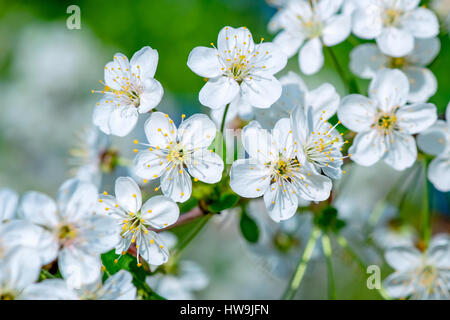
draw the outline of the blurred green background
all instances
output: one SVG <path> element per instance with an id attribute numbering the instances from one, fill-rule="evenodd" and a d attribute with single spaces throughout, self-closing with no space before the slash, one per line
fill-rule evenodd
<path id="1" fill-rule="evenodd" d="M 31 189 L 54 194 L 62 181 L 70 176 L 69 150 L 76 144 L 77 134 L 90 126 L 92 110 L 98 97 L 90 94 L 91 89 L 100 89 L 98 81 L 103 78 L 103 66 L 119 51 L 130 57 L 143 46 L 149 45 L 159 51 L 159 63 L 155 78 L 162 82 L 165 92 L 160 108 L 176 119 L 182 113 L 208 112 L 198 101 L 198 93 L 204 81 L 186 66 L 188 54 L 196 46 L 208 46 L 212 42 L 216 43 L 219 30 L 226 25 L 235 27 L 247 26 L 255 39 L 264 38 L 269 42 L 273 37 L 267 30 L 268 21 L 277 10 L 262 0 L 144 0 L 122 1 L 100 0 L 68 1 L 56 0 L 36 1 L 0 0 L 0 187 L 7 186 L 21 192 Z M 199 262 L 207 269 L 211 279 L 210 287 L 199 293 L 199 298 L 251 298 L 256 299 L 279 298 L 287 281 L 271 275 L 252 258 L 239 234 L 236 219 L 232 213 L 220 218 L 195 240 L 184 255 Z M 337 265 L 339 298 L 377 298 L 376 294 L 366 289 L 364 275 L 359 273 L 342 253 L 343 263 Z M 438 92 L 430 99 L 439 108 L 441 118 L 449 100 L 450 84 L 448 69 L 450 62 L 449 34 L 441 34 L 441 53 L 430 68 L 438 79 Z M 323 262 L 312 265 L 313 274 L 308 274 L 300 293 L 301 297 L 326 298 L 326 270 Z M 329 56 L 325 52 L 326 66 L 316 75 L 303 77 L 311 89 L 326 81 L 334 84 L 341 95 L 346 94 L 344 86 L 334 69 Z M 333 48 L 341 64 L 349 75 L 348 62 L 351 48 L 362 41 L 352 36 L 349 40 Z M 81 9 L 81 30 L 66 29 L 67 6 L 77 4 Z M 123 148 L 123 154 L 131 156 L 132 140 L 143 132 L 135 132 L 128 138 L 113 141 Z M 291 70 L 299 72 L 296 56 L 291 59 L 281 75 Z M 369 81 L 357 80 L 361 89 L 366 90 Z"/>

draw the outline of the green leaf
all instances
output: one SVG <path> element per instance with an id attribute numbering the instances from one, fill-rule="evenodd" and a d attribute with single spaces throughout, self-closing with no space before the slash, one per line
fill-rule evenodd
<path id="1" fill-rule="evenodd" d="M 220 196 L 220 198 L 212 204 L 208 205 L 208 209 L 212 212 L 216 213 L 231 208 L 235 206 L 239 200 L 239 196 L 233 193 L 228 193 Z"/>
<path id="2" fill-rule="evenodd" d="M 243 211 L 241 215 L 240 224 L 240 229 L 243 236 L 247 241 L 251 243 L 255 243 L 258 241 L 259 237 L 259 229 L 255 221 L 244 211 Z"/>
<path id="3" fill-rule="evenodd" d="M 331 206 L 327 206 L 329 207 L 324 208 L 319 214 L 314 217 L 314 222 L 319 228 L 325 232 L 329 231 L 336 232 L 340 231 L 346 225 L 345 221 L 342 220 L 338 218 L 338 213 L 337 209 Z"/>

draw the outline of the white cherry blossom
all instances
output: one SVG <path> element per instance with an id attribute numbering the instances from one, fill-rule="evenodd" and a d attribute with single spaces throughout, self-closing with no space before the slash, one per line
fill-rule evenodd
<path id="1" fill-rule="evenodd" d="M 133 166 L 136 175 L 141 178 L 151 180 L 160 178 L 162 193 L 177 202 L 184 202 L 190 198 L 192 190 L 191 175 L 194 180 L 212 184 L 221 180 L 224 167 L 221 157 L 208 148 L 214 140 L 216 133 L 216 126 L 206 115 L 196 114 L 183 121 L 177 129 L 172 119 L 166 114 L 154 111 L 145 124 L 145 132 L 149 144 L 143 144 L 149 149 L 140 151 L 136 157 Z"/>
<path id="2" fill-rule="evenodd" d="M 357 133 L 352 145 L 349 150 L 349 155 L 353 161 L 364 166 L 370 166 L 381 160 L 397 170 L 403 170 L 413 165 L 417 157 L 417 149 L 413 135 L 426 129 L 436 121 L 437 117 L 436 108 L 433 104 L 427 103 L 406 104 L 409 91 L 409 83 L 407 78 L 400 70 L 390 70 L 386 69 L 378 72 L 372 80 L 369 87 L 369 97 L 354 94 L 344 97 L 338 111 L 338 117 L 346 127 Z"/>
<path id="3" fill-rule="evenodd" d="M 425 66 L 432 62 L 437 55 L 440 49 L 440 42 L 438 38 L 430 38 L 426 39 L 416 39 L 413 51 L 407 55 L 402 57 L 393 57 L 383 54 L 379 48 L 374 44 L 368 43 L 360 45 L 353 49 L 350 55 L 350 68 L 354 74 L 362 78 L 369 79 L 373 78 L 378 71 L 385 68 L 398 69 L 402 70 L 408 78 L 410 86 L 408 98 L 408 102 L 425 102 L 437 91 L 437 81 L 435 75 Z"/>
<path id="4" fill-rule="evenodd" d="M 437 120 L 435 124 L 426 130 L 420 133 L 417 139 L 419 148 L 426 153 L 436 156 L 430 163 L 428 169 L 428 178 L 439 191 L 446 192 L 450 191 L 450 103 L 448 103 L 446 111 L 446 121 L 441 120 Z"/>
<path id="5" fill-rule="evenodd" d="M 104 89 L 98 92 L 104 94 L 103 98 L 98 102 L 93 114 L 93 123 L 101 129 L 104 133 L 119 136 L 126 136 L 135 126 L 137 122 L 139 114 L 146 113 L 157 106 L 161 100 L 163 95 L 163 89 L 161 85 L 154 77 L 158 62 L 158 52 L 150 47 L 146 46 L 134 54 L 130 61 L 122 53 L 115 53 L 113 61 L 106 64 L 104 75 Z"/>
<path id="6" fill-rule="evenodd" d="M 226 26 L 218 33 L 217 48 L 199 47 L 194 48 L 189 55 L 187 66 L 198 75 L 209 79 L 199 93 L 199 100 L 202 105 L 215 109 L 220 109 L 231 103 L 231 108 L 239 110 L 247 107 L 267 108 L 278 99 L 281 93 L 281 84 L 273 75 L 283 69 L 287 62 L 287 58 L 274 44 L 266 42 L 255 44 L 250 32 L 246 27 L 236 28 Z"/>
<path id="7" fill-rule="evenodd" d="M 274 16 L 269 25 L 269 29 L 272 31 L 282 30 L 273 41 L 288 57 L 292 57 L 299 51 L 298 58 L 300 69 L 303 73 L 309 75 L 317 73 L 322 68 L 324 61 L 323 50 L 323 46 L 333 46 L 343 41 L 349 36 L 351 29 L 351 20 L 350 15 L 338 13 L 343 1 L 341 0 L 313 0 L 311 1 L 299 0 L 297 1 L 290 1 Z"/>
<path id="8" fill-rule="evenodd" d="M 329 196 L 332 184 L 329 178 L 319 174 L 305 164 L 300 162 L 297 156 L 298 152 L 296 142 L 294 141 L 289 118 L 279 119 L 271 133 L 261 127 L 258 122 L 252 120 L 242 131 L 242 142 L 246 151 L 249 155 L 249 159 L 239 159 L 233 163 L 230 174 L 230 186 L 238 195 L 248 198 L 257 198 L 264 195 L 265 204 L 271 218 L 277 222 L 288 219 L 294 215 L 298 208 L 299 200 L 321 201 L 326 200 Z"/>
<path id="9" fill-rule="evenodd" d="M 162 240 L 154 230 L 164 228 L 173 224 L 178 220 L 179 214 L 179 209 L 175 202 L 164 196 L 155 196 L 149 199 L 142 206 L 142 197 L 140 189 L 134 180 L 128 177 L 120 177 L 116 179 L 115 188 L 115 197 L 105 194 L 101 194 L 95 210 L 99 214 L 105 214 L 114 218 L 116 222 L 121 228 L 121 239 L 116 248 L 116 253 L 124 255 L 132 243 L 136 245 L 138 266 L 142 265 L 139 259 L 141 256 L 144 260 L 153 265 L 160 265 L 167 262 L 169 257 L 169 252 Z"/>
<path id="10" fill-rule="evenodd" d="M 1 188 L 0 191 L 0 225 L 2 224 L 1 223 L 12 219 L 15 218 L 16 214 L 17 207 L 19 199 L 18 195 L 15 191 L 8 188 Z"/>
<path id="11" fill-rule="evenodd" d="M 400 0 L 374 0 L 358 6 L 353 13 L 353 22 L 352 29 L 354 34 L 363 39 L 376 39 L 377 44 L 383 53 L 393 57 L 402 57 L 410 53 L 414 47 L 415 38 L 429 38 L 437 36 L 439 32 L 439 27 L 437 18 L 431 10 L 422 7 L 418 7 L 420 0 L 412 0 L 408 1 Z"/>

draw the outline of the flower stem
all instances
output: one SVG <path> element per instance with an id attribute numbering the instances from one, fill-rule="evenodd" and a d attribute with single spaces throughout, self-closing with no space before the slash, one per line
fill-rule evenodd
<path id="1" fill-rule="evenodd" d="M 337 72 L 338 73 L 346 88 L 349 93 L 360 93 L 360 91 L 357 82 L 355 78 L 349 79 L 346 75 L 337 58 L 332 48 L 327 46 L 325 46 L 325 47 L 329 54 Z M 349 83 L 352 82 L 351 84 Z"/>
<path id="2" fill-rule="evenodd" d="M 226 105 L 222 119 L 220 130 L 220 131 L 222 134 L 223 137 L 223 132 L 225 127 L 226 119 L 227 114 L 229 109 L 230 104 Z"/>
<path id="3" fill-rule="evenodd" d="M 328 295 L 330 300 L 336 300 L 336 294 L 335 279 L 333 270 L 332 257 L 332 251 L 331 242 L 329 237 L 327 234 L 323 234 L 322 239 L 322 246 L 325 256 L 327 268 L 328 278 Z"/>
<path id="4" fill-rule="evenodd" d="M 296 270 L 291 279 L 288 287 L 283 295 L 283 299 L 287 300 L 293 299 L 299 287 L 304 275 L 309 261 L 312 255 L 317 239 L 320 235 L 320 231 L 316 226 L 312 231 L 309 239 L 307 243 L 303 254 L 298 263 Z"/>
<path id="5" fill-rule="evenodd" d="M 425 160 L 424 170 L 424 174 L 425 178 L 424 180 L 423 203 L 422 226 L 422 240 L 427 248 L 431 237 L 431 218 L 430 207 L 429 190 L 429 186 L 428 182 L 427 175 L 428 162 Z"/>
<path id="6" fill-rule="evenodd" d="M 337 236 L 337 241 L 341 247 L 345 249 L 348 253 L 357 263 L 359 267 L 360 267 L 364 274 L 367 272 L 367 267 L 363 260 L 358 256 L 356 252 L 352 250 L 350 246 L 348 245 L 348 241 L 342 236 Z M 390 298 L 384 288 L 381 285 L 381 288 L 376 290 L 384 300 L 390 300 Z"/>

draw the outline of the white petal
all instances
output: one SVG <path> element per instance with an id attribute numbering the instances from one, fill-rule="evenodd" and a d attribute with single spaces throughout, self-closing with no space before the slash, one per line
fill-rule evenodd
<path id="1" fill-rule="evenodd" d="M 408 296 L 412 293 L 414 289 L 413 284 L 413 274 L 406 272 L 395 272 L 392 274 L 383 281 L 383 285 L 387 292 L 390 297 L 397 298 L 404 298 Z"/>
<path id="2" fill-rule="evenodd" d="M 9 220 L 15 217 L 19 198 L 18 194 L 14 191 L 10 189 L 5 188 L 1 188 L 3 189 L 0 189 L 0 223 L 6 220 Z"/>
<path id="3" fill-rule="evenodd" d="M 409 83 L 405 74 L 398 70 L 385 69 L 378 72 L 371 82 L 369 89 L 369 96 L 373 99 L 377 100 L 381 109 L 386 112 L 391 112 L 397 106 L 403 106 L 406 102 L 409 91 Z"/>
<path id="4" fill-rule="evenodd" d="M 314 8 L 318 13 L 320 16 L 321 20 L 326 20 L 334 15 L 338 12 L 341 7 L 343 0 L 321 0 L 316 2 Z"/>
<path id="5" fill-rule="evenodd" d="M 262 196 L 268 187 L 270 182 L 270 170 L 263 165 L 253 163 L 251 159 L 241 159 L 234 162 L 232 165 L 230 173 L 230 186 L 232 190 L 242 197 L 250 198 L 254 198 Z"/>
<path id="6" fill-rule="evenodd" d="M 141 192 L 138 186 L 134 180 L 129 177 L 120 177 L 116 179 L 115 186 L 115 194 L 118 202 L 120 206 L 130 212 L 137 213 L 140 209 L 142 205 L 142 199 Z"/>
<path id="7" fill-rule="evenodd" d="M 294 148 L 294 143 L 293 134 L 291 128 L 291 123 L 289 118 L 284 118 L 279 120 L 278 120 L 273 129 L 272 132 L 273 139 L 280 153 L 284 154 L 288 159 L 292 155 Z"/>
<path id="8" fill-rule="evenodd" d="M 84 249 L 85 252 L 89 252 L 93 254 L 102 254 L 114 248 L 119 241 L 119 235 L 120 231 L 117 222 L 113 217 L 100 215 L 93 215 L 85 219 L 86 227 L 78 230 L 79 236 L 82 239 L 86 241 L 79 246 Z"/>
<path id="9" fill-rule="evenodd" d="M 133 277 L 131 273 L 125 270 L 119 270 L 118 272 L 108 278 L 104 283 L 102 288 L 97 293 L 97 299 L 102 300 L 136 300 L 136 287 L 132 284 Z"/>
<path id="10" fill-rule="evenodd" d="M 77 300 L 79 299 L 75 291 L 69 288 L 66 283 L 63 279 L 49 279 L 32 285 L 27 287 L 21 295 L 21 299 L 32 300 Z"/>
<path id="11" fill-rule="evenodd" d="M 192 184 L 191 177 L 185 169 L 180 166 L 178 166 L 165 172 L 161 178 L 161 188 L 164 195 L 168 197 L 177 202 L 183 202 L 187 201 L 190 197 L 192 192 Z"/>
<path id="12" fill-rule="evenodd" d="M 65 247 L 60 252 L 58 258 L 58 264 L 61 274 L 67 282 L 68 286 L 75 289 L 79 289 L 82 285 L 90 283 L 96 280 L 101 274 L 101 261 L 100 256 L 96 255 L 86 254 L 85 252 L 74 247 Z"/>
<path id="13" fill-rule="evenodd" d="M 225 76 L 209 79 L 207 83 L 204 85 L 199 93 L 199 100 L 202 105 L 209 107 L 213 109 L 217 109 L 224 106 L 229 103 L 239 94 L 240 88 L 237 82 L 233 79 Z"/>
<path id="14" fill-rule="evenodd" d="M 308 40 L 305 44 L 300 50 L 299 58 L 299 62 L 300 68 L 303 73 L 307 75 L 311 75 L 317 73 L 322 67 L 324 62 L 324 58 L 322 50 L 322 45 L 319 38 L 315 38 Z"/>
<path id="15" fill-rule="evenodd" d="M 69 179 L 62 184 L 58 191 L 57 202 L 59 210 L 59 214 L 70 222 L 75 221 L 77 222 L 92 213 L 98 200 L 98 190 L 93 184 L 75 179 Z"/>
<path id="16" fill-rule="evenodd" d="M 273 76 L 269 75 L 256 75 L 251 79 L 247 78 L 243 81 L 241 85 L 242 97 L 253 106 L 259 108 L 269 108 L 272 104 L 278 100 L 281 95 L 282 89 L 281 83 Z"/>
<path id="17" fill-rule="evenodd" d="M 385 254 L 386 261 L 394 270 L 402 272 L 412 270 L 421 264 L 421 259 L 422 255 L 417 249 L 411 246 L 396 246 L 388 249 Z"/>
<path id="18" fill-rule="evenodd" d="M 167 262 L 169 258 L 169 253 L 168 249 L 161 239 L 157 233 L 150 231 L 148 236 L 140 238 L 142 242 L 137 244 L 140 248 L 140 255 L 149 263 L 153 265 L 159 265 L 163 264 Z M 155 241 L 152 245 L 150 241 L 152 239 Z"/>
<path id="19" fill-rule="evenodd" d="M 22 197 L 18 212 L 19 217 L 26 219 L 32 222 L 32 223 L 46 227 L 53 227 L 57 225 L 58 221 L 57 212 L 57 208 L 55 203 L 53 199 L 44 194 L 36 192 L 26 192 Z"/>
<path id="20" fill-rule="evenodd" d="M 154 228 L 159 229 L 164 228 L 173 224 L 177 221 L 179 217 L 180 211 L 176 203 L 167 197 L 163 196 L 154 196 L 144 203 L 142 210 L 142 219 L 143 219 Z"/>
<path id="21" fill-rule="evenodd" d="M 361 38 L 366 39 L 372 39 L 377 37 L 381 32 L 383 28 L 382 21 L 377 10 L 371 10 L 374 8 L 360 8 L 355 10 L 352 16 L 353 21 L 352 30 L 355 35 Z"/>
<path id="22" fill-rule="evenodd" d="M 304 40 L 304 36 L 302 34 L 298 33 L 293 33 L 285 30 L 283 31 L 282 31 L 273 39 L 273 43 L 280 48 L 284 54 L 288 56 L 289 58 L 295 55 L 298 51 Z"/>
<path id="23" fill-rule="evenodd" d="M 132 70 L 136 75 L 140 75 L 141 79 L 149 78 L 153 78 L 157 68 L 159 56 L 157 50 L 153 49 L 149 46 L 145 46 L 134 54 L 130 62 Z"/>
<path id="24" fill-rule="evenodd" d="M 135 174 L 139 177 L 145 179 L 155 179 L 161 176 L 164 172 L 168 165 L 167 156 L 161 151 L 156 149 L 152 149 L 152 151 L 147 150 L 139 152 L 135 158 L 133 164 L 133 169 Z"/>
<path id="25" fill-rule="evenodd" d="M 414 49 L 406 58 L 408 62 L 414 64 L 414 65 L 425 66 L 431 63 L 436 57 L 440 50 L 440 42 L 439 38 L 435 37 L 433 38 L 415 39 L 415 44 Z"/>
<path id="26" fill-rule="evenodd" d="M 404 56 L 408 54 L 413 50 L 414 46 L 414 38 L 411 33 L 405 30 L 392 27 L 387 28 L 383 29 L 382 33 L 376 38 L 377 44 L 382 52 L 387 55 L 394 57 L 400 57 Z"/>
<path id="27" fill-rule="evenodd" d="M 194 114 L 182 123 L 179 127 L 177 132 L 178 140 L 183 146 L 189 150 L 193 150 L 196 148 L 206 148 L 210 146 L 214 139 L 216 135 L 216 127 L 214 123 L 207 115 L 203 114 Z"/>
<path id="28" fill-rule="evenodd" d="M 219 32 L 217 43 L 217 47 L 220 53 L 230 50 L 232 51 L 241 49 L 241 52 L 253 52 L 255 46 L 253 40 L 252 36 L 250 32 L 246 27 L 234 28 L 226 26 Z"/>
<path id="29" fill-rule="evenodd" d="M 115 90 L 122 90 L 127 86 L 126 81 L 131 78 L 130 65 L 126 56 L 120 53 L 115 53 L 113 61 L 109 62 L 105 67 L 104 74 L 105 84 Z"/>
<path id="30" fill-rule="evenodd" d="M 363 166 L 370 166 L 376 163 L 384 154 L 386 149 L 383 138 L 378 133 L 376 130 L 366 130 L 368 131 L 363 131 L 357 134 L 349 151 L 351 155 L 351 159 L 355 162 Z"/>
<path id="31" fill-rule="evenodd" d="M 434 236 L 427 250 L 426 254 L 427 258 L 427 262 L 432 265 L 445 270 L 450 264 L 450 237 L 446 234 L 439 234 Z"/>
<path id="32" fill-rule="evenodd" d="M 429 103 L 418 103 L 416 104 L 406 105 L 402 107 L 396 112 L 397 122 L 398 125 L 405 133 L 414 134 L 418 133 L 428 128 L 437 121 L 437 116 L 436 105 Z"/>
<path id="33" fill-rule="evenodd" d="M 186 164 L 190 175 L 199 180 L 206 183 L 216 183 L 220 181 L 222 177 L 222 173 L 224 169 L 224 164 L 222 158 L 211 150 L 201 149 L 192 154 Z"/>
<path id="34" fill-rule="evenodd" d="M 41 261 L 35 250 L 27 248 L 22 248 L 18 247 L 6 256 L 0 265 L 0 273 L 3 278 L 2 284 L 6 284 L 6 286 L 16 291 L 20 292 L 38 279 L 41 266 Z"/>
<path id="35" fill-rule="evenodd" d="M 121 137 L 126 136 L 135 126 L 137 122 L 138 118 L 138 114 L 137 109 L 133 106 L 115 106 L 111 111 L 110 116 L 108 122 L 109 129 L 111 134 Z"/>
<path id="36" fill-rule="evenodd" d="M 397 170 L 403 170 L 413 165 L 417 157 L 417 149 L 414 137 L 411 136 L 411 135 L 394 132 L 390 138 L 391 140 L 389 145 L 388 150 L 383 159 L 388 164 L 392 167 Z"/>
<path id="37" fill-rule="evenodd" d="M 269 215 L 274 221 L 278 222 L 289 219 L 296 213 L 298 206 L 298 199 L 293 187 L 290 183 L 281 186 L 275 183 L 268 187 L 264 194 L 264 201 Z"/>
<path id="38" fill-rule="evenodd" d="M 408 97 L 408 101 L 413 102 L 426 102 L 430 97 L 436 93 L 437 89 L 437 80 L 433 73 L 428 69 L 424 68 L 408 67 L 404 71 L 409 80 L 410 85 L 410 89 Z"/>
<path id="39" fill-rule="evenodd" d="M 376 111 L 376 107 L 371 101 L 371 100 L 361 95 L 352 94 L 343 98 L 340 106 L 337 112 L 339 120 L 348 128 L 353 131 L 358 132 L 364 131 L 369 129 L 374 122 L 375 118 Z"/>
<path id="40" fill-rule="evenodd" d="M 351 29 L 351 17 L 344 14 L 339 14 L 341 15 L 336 15 L 327 21 L 322 34 L 323 41 L 326 46 L 333 46 L 343 41 L 350 35 Z"/>
<path id="41" fill-rule="evenodd" d="M 339 94 L 335 90 L 334 86 L 328 83 L 325 83 L 315 89 L 310 91 L 306 94 L 306 106 L 309 106 L 313 108 L 313 115 L 319 115 L 325 119 L 331 118 L 336 112 L 339 106 L 340 102 L 340 98 Z"/>
<path id="42" fill-rule="evenodd" d="M 328 177 L 318 174 L 313 171 L 307 173 L 303 172 L 296 174 L 297 178 L 295 182 L 297 196 L 299 196 L 305 200 L 316 201 L 323 201 L 329 198 L 332 186 L 332 181 Z M 302 181 L 300 177 L 304 177 Z"/>
<path id="43" fill-rule="evenodd" d="M 151 116 L 147 120 L 144 126 L 147 139 L 150 145 L 154 148 L 160 147 L 165 150 L 168 144 L 175 141 L 176 133 L 176 128 L 172 120 L 168 116 L 168 115 L 161 112 L 152 112 Z"/>
<path id="44" fill-rule="evenodd" d="M 271 74 L 272 75 L 277 73 L 285 67 L 287 63 L 287 56 L 275 43 L 265 42 L 257 45 L 255 55 L 252 59 L 252 63 L 256 71 L 254 73 L 263 76 L 267 74 Z"/>
<path id="45" fill-rule="evenodd" d="M 293 111 L 290 118 L 291 120 L 291 126 L 294 133 L 294 139 L 302 143 L 304 143 L 313 129 L 313 125 L 312 121 L 308 121 L 308 118 L 305 109 L 301 106 L 297 106 Z M 311 108 L 307 110 L 312 114 Z"/>
<path id="46" fill-rule="evenodd" d="M 437 120 L 435 124 L 429 128 L 419 134 L 417 138 L 417 143 L 420 149 L 426 153 L 433 155 L 437 155 L 443 152 L 449 142 L 450 144 L 450 129 L 446 122 L 442 120 Z"/>
<path id="47" fill-rule="evenodd" d="M 252 121 L 243 128 L 241 136 L 243 145 L 246 151 L 250 156 L 250 157 L 259 162 L 266 162 L 278 155 L 277 154 L 277 150 L 275 146 L 273 141 L 272 136 L 268 130 L 261 128 L 260 124 L 256 121 Z"/>
<path id="48" fill-rule="evenodd" d="M 106 94 L 98 103 L 94 109 L 92 117 L 93 122 L 100 130 L 106 134 L 111 134 L 111 132 L 109 124 L 109 120 L 111 116 L 112 111 L 118 107 L 112 102 L 113 98 L 111 94 Z"/>
<path id="49" fill-rule="evenodd" d="M 375 44 L 370 43 L 366 43 L 358 46 L 353 49 L 350 54 L 350 68 L 353 73 L 362 78 L 369 79 L 375 76 L 376 72 L 386 66 L 388 62 L 388 58 L 381 52 Z"/>
<path id="50" fill-rule="evenodd" d="M 436 189 L 440 190 L 442 192 L 446 192 L 450 191 L 450 155 L 449 154 L 437 157 L 431 161 L 428 170 L 428 179 L 432 182 Z"/>
<path id="51" fill-rule="evenodd" d="M 143 81 L 143 85 L 142 92 L 139 97 L 140 99 L 140 103 L 138 109 L 138 113 L 146 113 L 157 106 L 160 102 L 164 93 L 163 88 L 159 81 L 152 78 L 148 78 Z"/>
<path id="52" fill-rule="evenodd" d="M 214 78 L 219 76 L 223 74 L 222 67 L 223 67 L 219 59 L 217 49 L 204 47 L 195 47 L 190 53 L 188 58 L 187 65 L 193 72 L 200 76 L 208 78 Z"/>
<path id="53" fill-rule="evenodd" d="M 416 9 L 412 12 L 404 15 L 404 18 L 402 22 L 403 26 L 411 32 L 414 37 L 419 38 L 430 38 L 438 35 L 439 31 L 439 25 L 438 20 L 435 14 L 431 10 L 421 7 Z"/>

